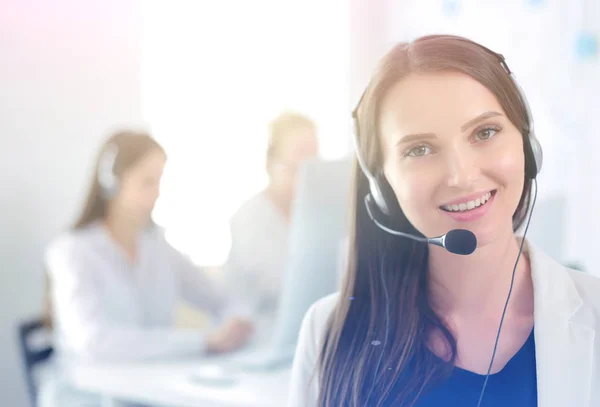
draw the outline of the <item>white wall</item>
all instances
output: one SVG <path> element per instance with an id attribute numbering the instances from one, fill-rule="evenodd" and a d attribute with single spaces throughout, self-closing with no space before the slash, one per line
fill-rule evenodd
<path id="1" fill-rule="evenodd" d="M 0 184 L 2 188 L 0 203 L 0 296 L 3 305 L 0 309 L 0 401 L 3 406 L 26 406 L 27 401 L 16 337 L 16 322 L 22 318 L 38 314 L 41 308 L 43 285 L 41 265 L 42 250 L 48 240 L 70 222 L 79 206 L 89 177 L 90 160 L 102 138 L 115 126 L 140 123 L 140 61 L 141 3 L 137 0 L 78 1 L 3 0 L 0 13 Z"/>

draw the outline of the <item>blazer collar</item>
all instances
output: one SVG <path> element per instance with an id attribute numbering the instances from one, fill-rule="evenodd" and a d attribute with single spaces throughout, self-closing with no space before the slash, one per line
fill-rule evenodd
<path id="1" fill-rule="evenodd" d="M 529 256 L 534 289 L 534 297 L 536 308 L 541 312 L 554 314 L 556 317 L 560 317 L 569 320 L 576 315 L 584 304 L 583 300 L 574 283 L 570 275 L 571 271 L 556 261 L 527 240 L 526 245 L 526 252 Z"/>
<path id="2" fill-rule="evenodd" d="M 574 273 L 584 273 L 569 270 L 528 242 L 527 243 L 534 289 L 534 319 L 536 350 L 538 394 L 538 407 L 559 407 L 568 406 L 591 407 L 591 390 L 593 370 L 596 368 L 594 358 L 595 319 L 593 309 L 584 300 L 574 280 Z"/>

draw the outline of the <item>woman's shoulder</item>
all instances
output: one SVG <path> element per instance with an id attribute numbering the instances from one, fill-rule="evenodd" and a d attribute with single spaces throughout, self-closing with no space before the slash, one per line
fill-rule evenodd
<path id="1" fill-rule="evenodd" d="M 593 305 L 596 309 L 600 311 L 600 278 L 598 275 L 594 275 L 587 271 L 583 271 L 572 269 L 565 267 L 564 270 L 568 275 L 575 286 L 581 298 L 587 303 Z"/>
<path id="2" fill-rule="evenodd" d="M 47 265 L 58 259 L 65 259 L 75 257 L 80 257 L 87 253 L 93 252 L 98 245 L 102 244 L 102 231 L 100 226 L 96 224 L 91 224 L 80 228 L 70 229 L 63 232 L 54 237 L 46 246 L 44 252 L 44 257 Z"/>
<path id="3" fill-rule="evenodd" d="M 339 293 L 336 292 L 321 298 L 311 305 L 304 317 L 301 330 L 300 340 L 308 343 L 310 348 L 316 351 L 320 345 L 327 327 L 327 323 L 337 304 L 339 299 Z"/>
<path id="4" fill-rule="evenodd" d="M 91 224 L 80 228 L 69 229 L 59 234 L 53 238 L 47 246 L 47 251 L 51 251 L 59 249 L 73 248 L 82 249 L 89 245 L 91 242 L 95 240 L 99 232 L 97 224 Z"/>
<path id="5" fill-rule="evenodd" d="M 532 262 L 532 270 L 534 281 L 534 286 L 538 287 L 537 292 L 542 293 L 545 301 L 551 302 L 555 305 L 560 303 L 566 306 L 574 301 L 576 302 L 580 301 L 588 306 L 600 311 L 600 277 L 589 270 L 581 270 L 573 269 L 559 262 L 538 247 L 532 246 L 530 253 L 530 258 Z"/>
<path id="6" fill-rule="evenodd" d="M 338 302 L 340 296 L 339 292 L 336 292 L 321 298 L 312 304 L 308 311 L 305 318 L 310 319 L 318 325 L 325 324 L 327 320 L 333 311 Z"/>
<path id="7" fill-rule="evenodd" d="M 316 405 L 316 400 L 318 392 L 318 373 L 317 369 L 319 355 L 322 348 L 329 318 L 333 313 L 339 298 L 339 293 L 334 293 L 321 298 L 311 305 L 305 314 L 302 323 L 293 364 L 289 390 L 290 398 L 288 405 L 294 407 L 299 406 Z"/>

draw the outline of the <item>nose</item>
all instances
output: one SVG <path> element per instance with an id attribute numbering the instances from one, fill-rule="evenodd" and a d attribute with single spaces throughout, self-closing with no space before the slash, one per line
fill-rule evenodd
<path id="1" fill-rule="evenodd" d="M 455 147 L 447 153 L 447 180 L 448 186 L 466 190 L 471 188 L 474 182 L 478 179 L 480 172 L 480 166 L 476 154 L 467 147 Z"/>

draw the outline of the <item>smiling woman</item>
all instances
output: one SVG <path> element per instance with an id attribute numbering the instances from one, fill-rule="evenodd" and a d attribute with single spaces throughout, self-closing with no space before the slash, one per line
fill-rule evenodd
<path id="1" fill-rule="evenodd" d="M 564 268 L 515 232 L 524 222 L 530 205 L 531 187 L 541 168 L 541 148 L 533 131 L 533 122 L 525 97 L 501 55 L 465 38 L 434 34 L 394 46 L 380 62 L 355 112 L 358 165 L 355 172 L 350 247 L 342 291 L 317 301 L 307 313 L 300 334 L 292 376 L 291 406 L 395 406 L 432 407 L 499 406 L 532 407 L 573 405 L 592 406 L 600 402 L 597 350 L 600 344 L 593 333 L 599 324 L 600 302 L 600 279 Z M 406 238 L 406 234 L 424 236 L 451 235 L 460 228 L 478 237 L 475 252 L 459 252 L 425 243 L 424 239 Z M 382 229 L 372 213 L 392 227 Z"/>

